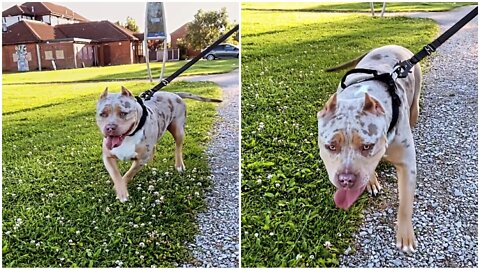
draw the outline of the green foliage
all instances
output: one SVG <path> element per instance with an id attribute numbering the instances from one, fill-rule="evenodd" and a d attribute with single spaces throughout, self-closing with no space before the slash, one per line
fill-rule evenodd
<path id="1" fill-rule="evenodd" d="M 129 186 L 130 200 L 121 204 L 115 197 L 112 183 L 101 159 L 101 145 L 102 137 L 95 123 L 95 103 L 103 89 L 107 86 L 113 91 L 119 91 L 122 84 L 137 94 L 154 85 L 146 82 L 108 82 L 23 85 L 19 80 L 16 84 L 3 86 L 3 109 L 2 198 L 3 212 L 2 267 L 9 267 L 174 267 L 193 259 L 185 243 L 192 242 L 197 231 L 195 216 L 205 208 L 203 194 L 210 184 L 210 173 L 204 151 L 215 114 L 214 104 L 187 100 L 188 113 L 186 130 L 187 134 L 184 149 L 186 172 L 180 175 L 174 168 L 174 140 L 168 132 L 158 145 L 155 157 L 135 178 Z M 218 86 L 212 83 L 196 83 L 178 82 L 165 87 L 165 91 L 186 91 L 205 96 L 218 97 L 220 93 Z M 126 171 L 130 163 L 120 162 L 122 172 Z M 73 77 L 78 70 L 69 70 Z"/>
<path id="2" fill-rule="evenodd" d="M 114 23 L 133 32 L 139 32 L 139 27 L 134 19 L 127 15 L 126 22 L 122 24 L 121 22 L 117 21 Z"/>
<path id="3" fill-rule="evenodd" d="M 310 12 L 284 12 L 242 11 L 242 100 L 241 104 L 242 150 L 242 217 L 242 267 L 334 267 L 339 265 L 339 256 L 352 242 L 351 236 L 361 220 L 361 212 L 367 200 L 366 194 L 348 211 L 335 208 L 333 200 L 334 187 L 329 180 L 318 153 L 317 138 L 317 113 L 335 90 L 344 72 L 326 74 L 323 70 L 354 58 L 376 47 L 391 44 L 398 44 L 415 51 L 420 49 L 436 35 L 438 28 L 433 21 L 424 19 L 411 19 L 402 17 L 372 18 L 368 15 L 314 13 Z"/>
<path id="4" fill-rule="evenodd" d="M 192 49 L 201 50 L 205 48 L 211 44 L 221 36 L 224 31 L 228 31 L 228 27 L 229 23 L 228 18 L 228 14 L 225 7 L 218 11 L 205 11 L 201 9 L 196 13 L 192 22 L 188 24 L 187 30 L 187 34 L 185 39 Z"/>

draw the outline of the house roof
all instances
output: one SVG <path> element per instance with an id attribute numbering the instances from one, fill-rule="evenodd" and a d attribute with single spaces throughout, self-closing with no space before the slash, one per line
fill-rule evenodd
<path id="1" fill-rule="evenodd" d="M 32 20 L 22 20 L 8 27 L 6 32 L 2 33 L 2 45 L 10 44 L 29 43 L 34 43 L 39 42 L 43 40 L 47 40 L 59 38 L 66 38 L 63 34 L 50 25 L 40 22 Z"/>
<path id="2" fill-rule="evenodd" d="M 64 24 L 56 25 L 55 28 L 58 28 L 64 35 L 68 37 L 83 38 L 104 42 L 126 40 L 138 40 L 133 34 L 130 30 L 126 29 L 108 21 L 97 21 L 95 22 L 91 22 L 68 24 Z"/>
<path id="3" fill-rule="evenodd" d="M 41 22 L 30 20 L 22 20 L 8 27 L 6 32 L 2 33 L 2 44 L 5 45 L 25 43 L 33 43 L 50 40 L 70 38 L 79 38 L 93 40 L 99 42 L 105 42 L 129 40 L 138 40 L 131 31 L 108 21 L 90 22 L 67 24 L 63 24 L 52 26 Z"/>
<path id="4" fill-rule="evenodd" d="M 89 20 L 75 12 L 66 7 L 48 2 L 26 2 L 20 5 L 15 5 L 3 11 L 2 14 L 3 17 L 22 15 L 34 16 L 53 15 L 59 17 L 64 17 L 70 19 L 74 19 L 83 22 Z"/>

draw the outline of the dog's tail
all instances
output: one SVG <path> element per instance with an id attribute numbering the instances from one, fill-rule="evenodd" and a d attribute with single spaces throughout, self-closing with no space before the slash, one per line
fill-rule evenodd
<path id="1" fill-rule="evenodd" d="M 182 98 L 186 98 L 195 100 L 205 102 L 214 102 L 219 103 L 223 101 L 219 99 L 209 98 L 203 97 L 189 93 L 181 92 L 176 92 L 174 93 Z"/>
<path id="2" fill-rule="evenodd" d="M 324 71 L 328 72 L 331 72 L 340 70 L 350 68 L 350 69 L 355 67 L 368 53 L 366 53 L 348 62 L 342 64 L 335 67 L 329 68 Z"/>

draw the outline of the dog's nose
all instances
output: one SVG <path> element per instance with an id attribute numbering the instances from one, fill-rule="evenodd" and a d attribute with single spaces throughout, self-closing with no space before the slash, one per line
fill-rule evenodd
<path id="1" fill-rule="evenodd" d="M 356 181 L 356 175 L 352 173 L 342 173 L 338 175 L 338 181 L 342 188 L 349 188 L 353 187 Z"/>
<path id="2" fill-rule="evenodd" d="M 117 127 L 117 125 L 115 124 L 108 124 L 105 126 L 105 130 L 107 134 L 114 132 L 115 132 L 115 131 Z"/>

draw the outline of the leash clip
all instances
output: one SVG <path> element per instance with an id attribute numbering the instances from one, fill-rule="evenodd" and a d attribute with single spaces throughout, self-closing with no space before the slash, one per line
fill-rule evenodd
<path id="1" fill-rule="evenodd" d="M 406 78 L 409 74 L 411 69 L 414 65 L 408 60 L 407 60 L 399 62 L 395 65 L 393 70 L 391 74 L 392 76 L 395 72 L 397 74 L 397 78 Z"/>

